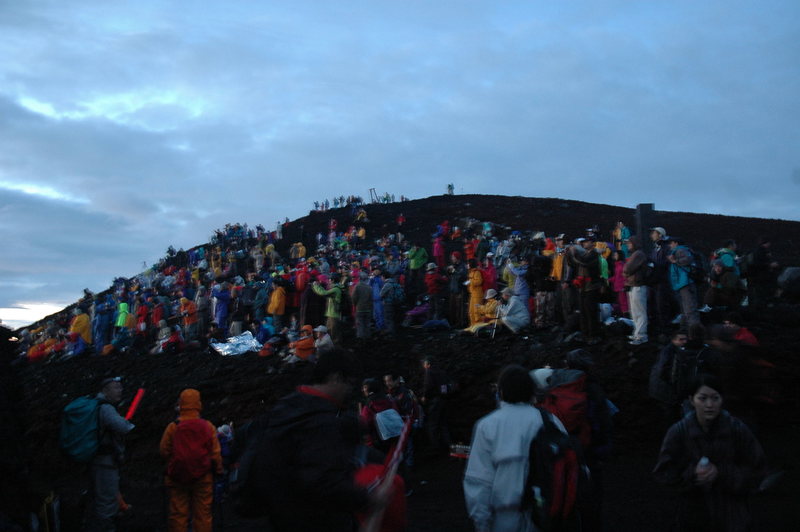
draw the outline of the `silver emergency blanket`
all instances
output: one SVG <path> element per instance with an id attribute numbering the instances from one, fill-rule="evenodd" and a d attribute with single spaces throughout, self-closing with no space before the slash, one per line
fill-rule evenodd
<path id="1" fill-rule="evenodd" d="M 210 342 L 209 345 L 220 354 L 224 356 L 239 355 L 251 351 L 259 351 L 263 346 L 253 336 L 250 331 L 246 331 L 239 335 L 228 338 L 226 342 Z"/>

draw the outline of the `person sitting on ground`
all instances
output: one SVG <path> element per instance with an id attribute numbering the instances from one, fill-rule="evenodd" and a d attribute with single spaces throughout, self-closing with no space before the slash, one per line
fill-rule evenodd
<path id="1" fill-rule="evenodd" d="M 478 310 L 481 317 L 481 321 L 463 330 L 465 331 L 476 334 L 482 329 L 493 326 L 496 324 L 498 317 L 498 310 L 499 302 L 497 298 L 497 291 L 494 289 L 490 289 L 486 291 L 483 304 L 479 306 Z"/>
<path id="2" fill-rule="evenodd" d="M 91 332 L 91 322 L 89 316 L 79 307 L 77 307 L 74 312 L 74 317 L 70 325 L 69 332 L 75 332 L 79 334 L 87 345 L 91 345 L 92 341 Z"/>
<path id="3" fill-rule="evenodd" d="M 431 313 L 431 306 L 429 302 L 430 298 L 426 295 L 421 295 L 417 297 L 415 306 L 404 314 L 404 319 L 402 323 L 402 327 L 411 327 L 420 325 L 427 321 Z"/>
<path id="4" fill-rule="evenodd" d="M 502 300 L 500 303 L 500 313 L 499 311 L 500 322 L 508 328 L 512 333 L 517 334 L 523 328 L 530 324 L 530 315 L 527 306 L 518 296 L 514 295 L 514 291 L 511 288 L 507 287 L 501 291 Z"/>
<path id="5" fill-rule="evenodd" d="M 705 303 L 707 307 L 701 310 L 707 310 L 715 307 L 738 308 L 742 295 L 741 283 L 739 277 L 732 268 L 726 266 L 722 260 L 718 259 L 712 262 L 712 269 L 709 275 L 709 288 L 705 296 Z"/>
<path id="6" fill-rule="evenodd" d="M 323 325 L 320 325 L 313 329 L 315 337 L 315 343 L 316 355 L 319 356 L 326 352 L 332 351 L 335 347 L 330 335 L 329 336 L 327 327 Z"/>
<path id="7" fill-rule="evenodd" d="M 184 342 L 181 333 L 180 326 L 176 325 L 171 328 L 170 335 L 164 343 L 162 351 L 168 354 L 177 354 L 183 352 L 184 346 Z"/>
<path id="8" fill-rule="evenodd" d="M 304 325 L 301 329 L 299 338 L 295 341 L 289 344 L 290 348 L 294 349 L 294 353 L 296 357 L 302 360 L 308 360 L 313 361 L 316 348 L 313 333 L 312 325 Z"/>

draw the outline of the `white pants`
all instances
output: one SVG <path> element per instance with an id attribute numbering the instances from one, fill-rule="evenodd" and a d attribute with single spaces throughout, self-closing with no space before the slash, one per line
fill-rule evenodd
<path id="1" fill-rule="evenodd" d="M 644 286 L 636 286 L 631 288 L 628 294 L 631 317 L 634 324 L 634 331 L 632 336 L 634 340 L 647 340 L 648 319 L 647 310 L 647 301 L 648 287 Z"/>

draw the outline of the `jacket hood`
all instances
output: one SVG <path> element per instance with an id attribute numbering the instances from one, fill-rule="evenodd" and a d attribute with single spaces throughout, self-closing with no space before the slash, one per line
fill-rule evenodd
<path id="1" fill-rule="evenodd" d="M 306 419 L 320 415 L 335 415 L 338 411 L 337 407 L 332 403 L 326 399 L 319 397 L 296 391 L 280 400 L 273 409 L 270 415 L 270 427 L 286 427 L 301 423 Z"/>
<path id="2" fill-rule="evenodd" d="M 119 311 L 124 312 L 128 312 L 128 304 L 126 303 L 120 303 L 119 306 Z"/>
<path id="3" fill-rule="evenodd" d="M 200 392 L 195 389 L 184 389 L 179 396 L 179 409 L 182 414 L 191 411 L 200 412 L 202 409 L 202 405 Z"/>

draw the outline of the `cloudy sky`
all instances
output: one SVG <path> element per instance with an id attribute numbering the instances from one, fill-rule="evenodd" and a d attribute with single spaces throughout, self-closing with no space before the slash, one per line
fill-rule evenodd
<path id="1" fill-rule="evenodd" d="M 305 215 L 314 200 L 341 194 L 366 194 L 369 187 L 417 198 L 442 193 L 447 182 L 455 182 L 457 192 L 559 197 L 631 206 L 645 200 L 663 209 L 800 219 L 800 1 L 756 1 L 450 2 L 446 1 L 138 2 L 0 0 L 0 225 L 6 241 L 0 260 L 0 320 L 18 326 L 77 299 L 84 287 L 101 291 L 118 275 L 129 276 L 162 255 L 169 244 L 189 248 L 229 221 L 272 226 L 278 218 Z"/>

